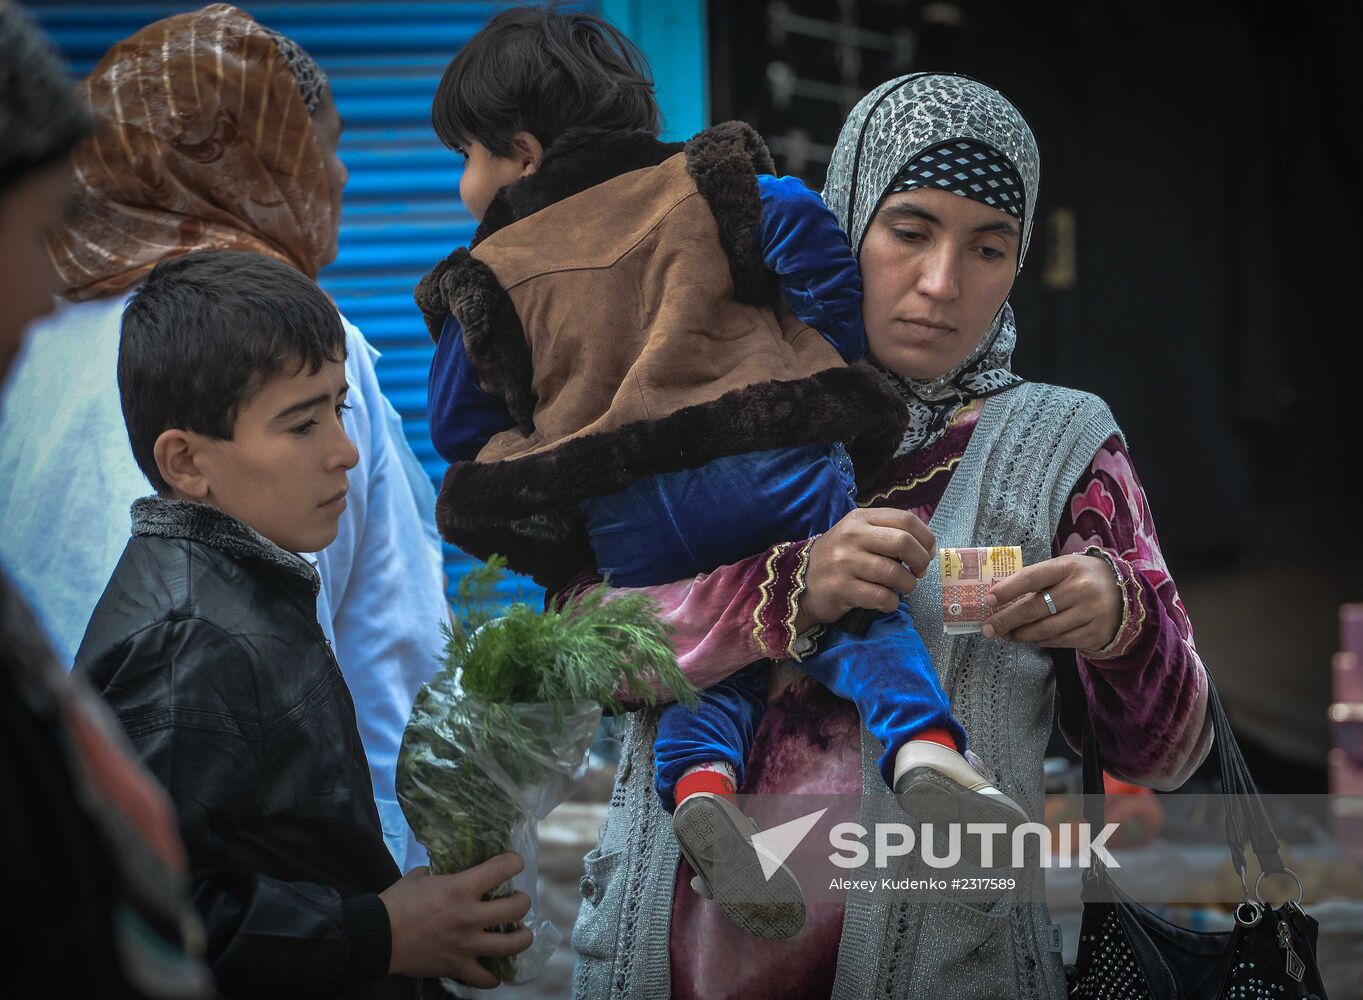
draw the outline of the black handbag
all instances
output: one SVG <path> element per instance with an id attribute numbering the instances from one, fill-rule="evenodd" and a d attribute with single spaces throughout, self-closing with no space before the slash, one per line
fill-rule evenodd
<path id="1" fill-rule="evenodd" d="M 1282 863 L 1277 839 L 1209 676 L 1208 699 L 1226 804 L 1225 831 L 1232 862 L 1244 887 L 1244 898 L 1235 911 L 1234 929 L 1221 932 L 1192 931 L 1174 924 L 1129 898 L 1115 883 L 1102 862 L 1095 862 L 1083 871 L 1083 912 L 1076 964 L 1066 968 L 1069 997 L 1087 1000 L 1207 1000 L 1218 998 L 1326 999 L 1316 960 L 1318 925 L 1301 906 L 1301 880 Z M 1105 822 L 1101 760 L 1076 667 L 1061 668 L 1062 707 L 1082 716 L 1084 816 L 1091 829 L 1100 830 Z M 1260 891 L 1263 879 L 1277 873 L 1297 880 L 1297 898 L 1275 908 L 1265 902 Z M 1245 842 L 1249 842 L 1261 869 L 1252 897 L 1246 874 Z"/>

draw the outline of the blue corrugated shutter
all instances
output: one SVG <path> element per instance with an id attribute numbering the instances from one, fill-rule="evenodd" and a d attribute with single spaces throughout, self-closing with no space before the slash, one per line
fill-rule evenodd
<path id="1" fill-rule="evenodd" d="M 330 2 L 239 4 L 258 20 L 294 38 L 316 58 L 329 75 L 339 111 L 346 123 L 340 153 L 349 171 L 337 260 L 319 278 L 346 315 L 383 354 L 378 367 L 381 384 L 402 417 L 408 441 L 437 486 L 446 466 L 431 446 L 426 413 L 426 379 L 432 347 L 412 298 L 413 287 L 428 268 L 471 237 L 475 225 L 458 200 L 460 158 L 438 144 L 429 123 L 432 94 L 447 62 L 500 5 L 452 0 L 405 2 L 334 0 Z M 604 0 L 605 13 L 636 39 L 654 66 L 669 138 L 683 138 L 703 126 L 706 118 L 705 0 Z M 111 45 L 157 19 L 201 7 L 204 3 L 160 0 L 132 4 L 59 0 L 27 0 L 79 75 L 87 73 Z M 503 594 L 538 603 L 542 592 L 528 580 L 516 578 L 508 581 Z M 468 558 L 447 545 L 445 567 L 452 585 L 470 564 Z"/>
<path id="2" fill-rule="evenodd" d="M 346 315 L 383 354 L 378 367 L 382 386 L 402 417 L 408 441 L 437 485 L 445 467 L 432 448 L 426 422 L 426 378 L 432 346 L 411 296 L 416 282 L 429 267 L 470 238 L 475 225 L 458 200 L 460 158 L 438 144 L 429 124 L 431 97 L 446 63 L 496 9 L 494 5 L 454 0 L 426 2 L 335 2 L 242 4 L 256 19 L 296 39 L 319 61 L 330 77 L 339 111 L 346 124 L 340 151 L 349 173 L 337 261 L 319 277 Z M 88 72 L 111 45 L 158 18 L 201 7 L 202 3 L 148 2 L 134 4 L 39 2 L 29 5 L 81 76 Z M 520 595 L 537 604 L 542 594 L 529 580 L 518 578 L 507 583 L 505 597 Z M 447 545 L 446 568 L 451 582 L 458 580 L 470 560 Z"/>

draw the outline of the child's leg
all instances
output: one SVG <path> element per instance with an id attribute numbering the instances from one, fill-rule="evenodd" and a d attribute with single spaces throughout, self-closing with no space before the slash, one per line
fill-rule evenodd
<path id="1" fill-rule="evenodd" d="M 763 661 L 748 666 L 701 693 L 700 703 L 694 711 L 674 703 L 662 710 L 654 752 L 657 767 L 656 788 L 664 806 L 670 813 L 685 797 L 687 772 L 700 766 L 721 763 L 732 769 L 732 781 L 726 792 L 732 794 L 743 780 L 747 755 L 764 709 L 767 691 L 767 664 Z"/>
<path id="2" fill-rule="evenodd" d="M 916 630 L 906 605 L 902 601 L 899 609 L 887 615 L 877 615 L 865 637 L 858 638 L 837 630 L 827 633 L 818 652 L 802 661 L 801 667 L 836 694 L 856 704 L 866 727 L 887 749 L 878 762 L 888 788 L 894 786 L 894 759 L 904 744 L 926 732 L 945 735 L 959 753 L 966 750 L 966 734 L 954 717 L 928 650 Z"/>
<path id="3" fill-rule="evenodd" d="M 806 914 L 802 890 L 789 868 L 769 857 L 765 866 L 755 824 L 738 809 L 733 797 L 745 770 L 746 758 L 765 704 L 768 681 L 766 660 L 744 668 L 704 692 L 695 712 L 673 704 L 663 711 L 654 750 L 657 767 L 657 789 L 664 806 L 673 810 L 673 831 L 682 854 L 696 874 L 691 886 L 697 893 L 714 900 L 731 922 L 756 938 L 785 939 L 800 931 Z M 729 770 L 727 775 L 708 769 L 716 765 Z"/>
<path id="4" fill-rule="evenodd" d="M 834 631 L 819 652 L 802 663 L 805 670 L 838 695 L 856 703 L 866 728 L 887 747 L 878 764 L 886 784 L 899 796 L 901 805 L 921 822 L 930 822 L 940 829 L 946 823 L 1002 824 L 1009 836 L 1014 827 L 1028 818 L 1021 808 L 997 788 L 994 778 L 986 773 L 980 761 L 967 751 L 965 733 L 950 712 L 950 705 L 925 646 L 916 631 L 905 604 L 894 613 L 878 616 L 863 639 Z M 961 856 L 973 865 L 986 863 L 981 851 L 982 840 L 968 829 L 959 830 Z M 988 864 L 998 863 L 1002 857 L 990 857 Z"/>
<path id="5" fill-rule="evenodd" d="M 854 506 L 851 464 L 841 446 L 811 446 L 729 456 L 696 469 L 645 478 L 618 493 L 581 503 L 598 568 L 615 586 L 642 587 L 714 570 L 780 542 L 797 540 L 824 531 Z M 799 883 L 784 864 L 765 854 L 756 830 L 712 776 L 684 777 L 689 769 L 722 761 L 732 767 L 738 787 L 766 696 L 766 672 L 749 667 L 706 692 L 696 714 L 673 706 L 663 711 L 655 748 L 657 789 L 665 807 L 674 808 L 673 827 L 680 849 L 697 874 L 692 887 L 715 900 L 729 919 L 752 935 L 772 939 L 788 938 L 804 926 L 805 906 Z"/>

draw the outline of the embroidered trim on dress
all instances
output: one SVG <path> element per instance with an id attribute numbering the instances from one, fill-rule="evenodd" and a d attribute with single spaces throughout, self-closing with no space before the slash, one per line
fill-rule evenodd
<path id="1" fill-rule="evenodd" d="M 1140 589 L 1140 580 L 1136 573 L 1128 566 L 1128 578 L 1123 588 L 1123 598 L 1125 607 L 1135 606 L 1138 612 L 1138 616 L 1127 637 L 1125 642 L 1116 643 L 1113 648 L 1113 656 L 1125 655 L 1143 631 L 1147 615 L 1147 608 Z"/>
<path id="2" fill-rule="evenodd" d="M 812 546 L 819 536 L 815 536 L 806 541 L 802 547 L 794 575 L 793 586 L 787 598 L 787 614 L 784 623 L 787 634 L 786 652 L 787 658 L 799 662 L 810 649 L 806 643 L 804 650 L 798 649 L 800 637 L 795 629 L 795 622 L 799 612 L 799 598 L 806 588 L 806 577 Z"/>
<path id="3" fill-rule="evenodd" d="M 774 547 L 765 564 L 765 578 L 759 586 L 760 599 L 752 615 L 754 637 L 763 657 L 771 658 L 772 654 L 765 640 L 764 633 L 766 627 L 762 619 L 762 614 L 771 600 L 771 586 L 775 581 L 776 573 L 775 564 L 788 548 L 797 543 L 783 542 Z"/>
<path id="4" fill-rule="evenodd" d="M 954 470 L 963 458 L 962 454 L 950 459 L 928 471 L 925 475 L 891 487 L 866 499 L 858 500 L 858 506 L 864 508 L 873 506 L 896 493 L 910 490 L 928 482 L 941 473 Z"/>
<path id="5" fill-rule="evenodd" d="M 859 507 L 870 507 L 896 493 L 907 491 L 925 484 L 941 473 L 954 470 L 964 456 L 963 453 L 931 469 L 922 476 L 914 478 L 904 483 L 893 486 L 866 499 L 857 501 Z M 949 420 L 947 427 L 954 426 L 970 415 L 979 411 L 983 405 L 983 399 L 977 398 L 969 401 Z"/>

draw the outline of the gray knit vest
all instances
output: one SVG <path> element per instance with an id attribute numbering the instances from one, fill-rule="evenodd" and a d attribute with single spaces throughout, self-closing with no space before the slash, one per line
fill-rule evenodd
<path id="1" fill-rule="evenodd" d="M 1033 883 L 989 902 L 929 901 L 914 895 L 848 893 L 833 996 L 837 1000 L 976 997 L 1064 998 L 1061 956 L 1050 947 L 1050 919 L 1043 902 L 1040 884 Z M 1103 442 L 1119 431 L 1106 405 L 1096 396 L 1029 382 L 986 400 L 977 426 L 930 524 L 939 546 L 1022 545 L 1026 565 L 1050 558 L 1055 532 L 1072 489 Z M 621 762 L 600 844 L 584 858 L 583 898 L 571 940 L 579 955 L 573 983 L 576 1000 L 662 1000 L 670 995 L 669 931 L 679 852 L 653 785 L 652 748 L 656 733 L 657 712 L 633 712 L 622 738 Z M 973 749 L 1000 772 L 1000 787 L 1039 821 L 1043 810 L 1042 758 L 1052 727 L 1054 690 L 1053 665 L 1045 650 L 1026 644 L 942 634 L 941 583 L 935 567 L 909 598 L 910 607 Z M 905 820 L 875 765 L 884 747 L 863 728 L 863 826 Z M 911 878 L 922 864 L 915 851 L 878 877 Z"/>

